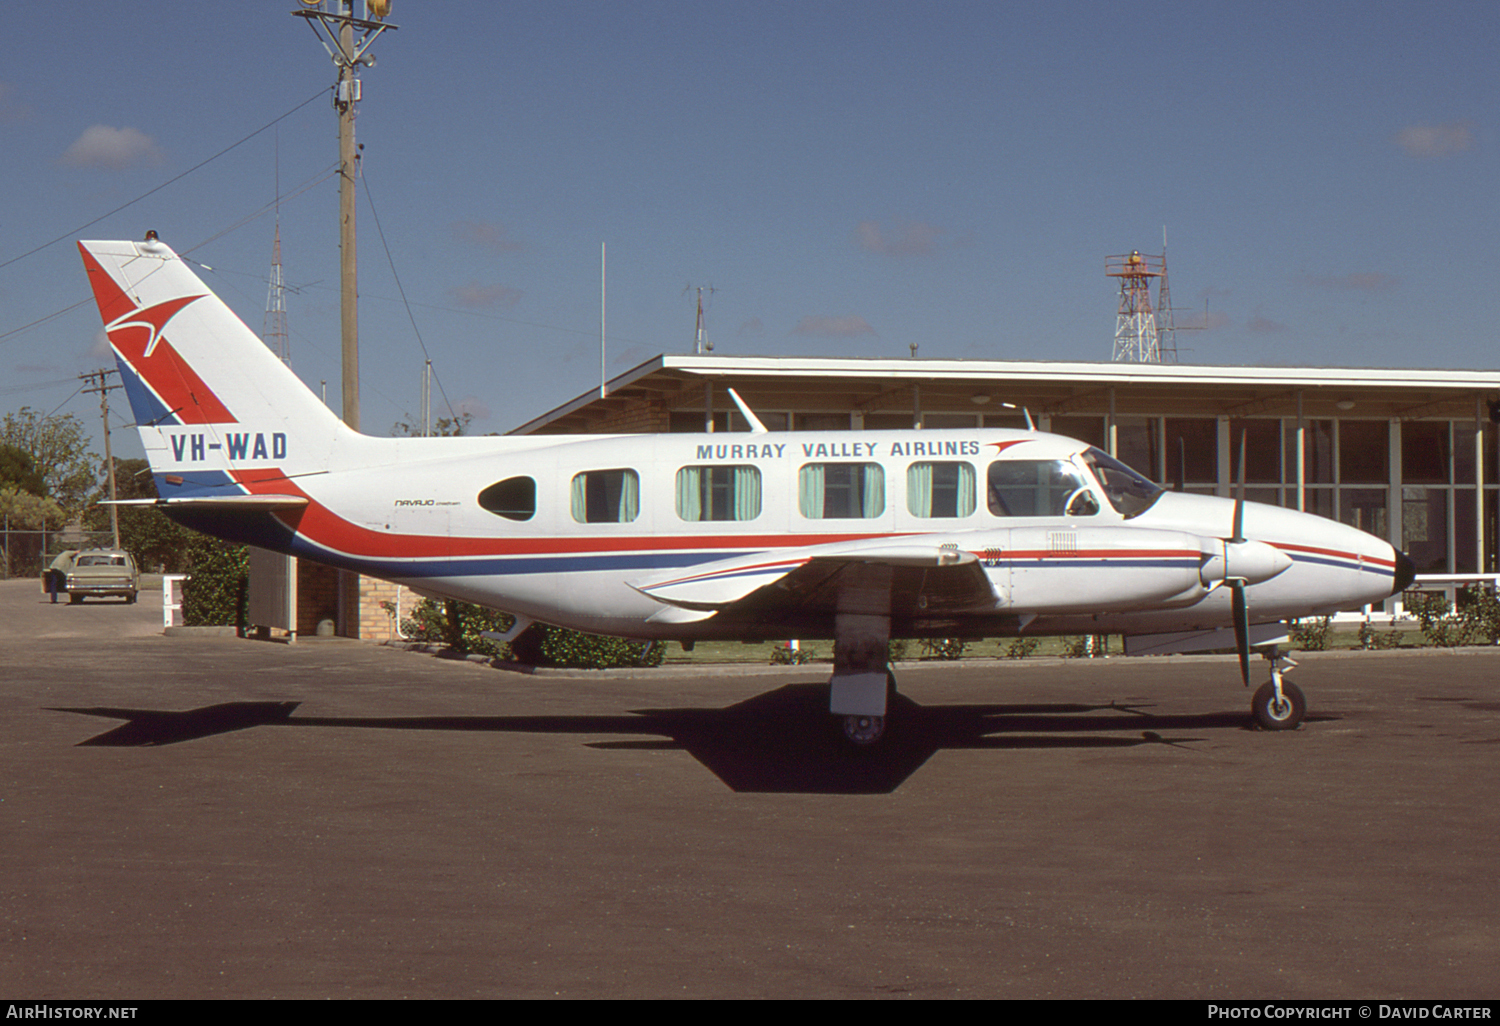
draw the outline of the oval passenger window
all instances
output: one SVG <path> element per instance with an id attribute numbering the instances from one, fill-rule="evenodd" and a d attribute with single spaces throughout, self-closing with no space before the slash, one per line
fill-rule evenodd
<path id="1" fill-rule="evenodd" d="M 534 516 L 536 509 L 536 484 L 533 478 L 524 476 L 506 479 L 489 486 L 479 493 L 478 502 L 483 509 L 502 517 L 517 521 L 528 521 Z"/>

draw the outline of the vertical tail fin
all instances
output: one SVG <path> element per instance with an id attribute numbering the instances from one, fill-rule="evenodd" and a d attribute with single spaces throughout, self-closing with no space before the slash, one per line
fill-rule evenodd
<path id="1" fill-rule="evenodd" d="M 232 496 L 253 490 L 252 484 L 332 469 L 339 445 L 357 438 L 165 244 L 152 240 L 144 242 L 79 242 L 79 246 L 142 441 L 163 497 Z"/>

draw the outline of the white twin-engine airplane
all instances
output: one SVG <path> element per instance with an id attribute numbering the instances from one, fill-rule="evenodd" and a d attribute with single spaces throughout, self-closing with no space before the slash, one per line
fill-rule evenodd
<path id="1" fill-rule="evenodd" d="M 1408 587 L 1415 573 L 1411 560 L 1380 538 L 1318 516 L 1250 502 L 1232 499 L 1165 491 L 1097 448 L 1050 433 L 1006 429 L 769 433 L 742 403 L 750 433 L 428 438 L 370 438 L 347 427 L 161 242 L 82 242 L 80 248 L 167 516 L 193 529 L 409 585 L 421 593 L 473 602 L 515 614 L 511 637 L 535 621 L 636 639 L 834 639 L 830 708 L 851 741 L 864 744 L 882 736 L 892 679 L 886 662 L 889 638 L 1120 633 L 1134 652 L 1235 648 L 1247 685 L 1249 648 L 1285 633 L 1277 621 L 1363 607 Z M 1306 703 L 1270 647 L 1271 679 L 1254 694 L 1253 714 L 1263 727 L 1289 730 L 1302 720 Z"/>

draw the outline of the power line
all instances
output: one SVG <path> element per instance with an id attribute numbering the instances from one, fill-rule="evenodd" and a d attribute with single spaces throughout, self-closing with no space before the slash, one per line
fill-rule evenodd
<path id="1" fill-rule="evenodd" d="M 68 231 L 45 243 L 0 264 L 0 270 L 35 254 L 71 237 L 164 189 L 238 147 L 311 103 L 328 92 L 320 88 L 312 97 L 208 158 L 135 198 L 92 220 Z"/>
<path id="2" fill-rule="evenodd" d="M 385 251 L 391 271 L 418 342 L 423 351 L 429 372 L 438 383 L 438 387 L 449 410 L 450 415 L 457 416 L 442 384 L 431 369 L 431 358 L 419 329 L 396 268 L 392 253 L 384 235 L 368 182 L 368 175 L 361 167 L 361 176 L 365 181 L 365 195 L 379 236 Z"/>

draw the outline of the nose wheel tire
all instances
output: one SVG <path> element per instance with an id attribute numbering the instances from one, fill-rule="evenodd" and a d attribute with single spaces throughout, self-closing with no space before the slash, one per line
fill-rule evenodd
<path id="1" fill-rule="evenodd" d="M 1299 726 L 1305 716 L 1306 704 L 1304 695 L 1296 685 L 1286 681 L 1281 684 L 1282 699 L 1278 701 L 1274 683 L 1268 681 L 1257 690 L 1252 701 L 1252 711 L 1256 724 L 1263 730 L 1291 730 Z"/>
<path id="2" fill-rule="evenodd" d="M 874 744 L 883 736 L 885 725 L 885 717 L 852 715 L 844 717 L 843 730 L 845 738 L 853 744 L 863 746 Z"/>

